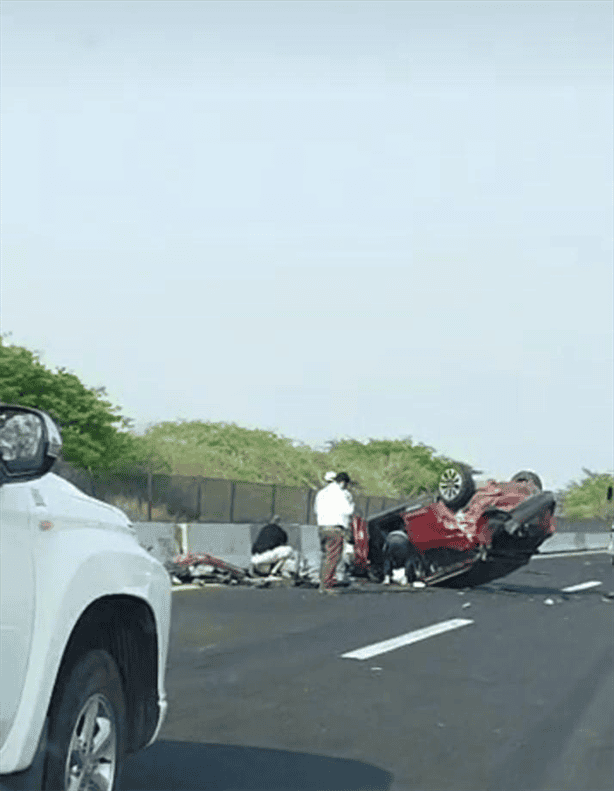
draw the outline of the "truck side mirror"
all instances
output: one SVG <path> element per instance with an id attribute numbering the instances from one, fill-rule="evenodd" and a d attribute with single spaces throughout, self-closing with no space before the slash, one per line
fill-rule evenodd
<path id="1" fill-rule="evenodd" d="M 41 411 L 24 407 L 1 405 L 0 410 L 0 484 L 9 481 L 24 481 L 39 477 L 49 470 L 59 454 L 62 445 L 60 433 L 55 424 L 47 414 Z"/>

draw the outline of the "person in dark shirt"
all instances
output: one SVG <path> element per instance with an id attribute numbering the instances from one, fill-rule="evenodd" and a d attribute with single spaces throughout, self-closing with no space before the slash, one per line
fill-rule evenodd
<path id="1" fill-rule="evenodd" d="M 262 576 L 274 575 L 291 576 L 298 572 L 298 553 L 288 543 L 288 535 L 278 523 L 280 517 L 274 517 L 271 522 L 262 527 L 252 547 L 252 568 L 255 573 Z"/>
<path id="2" fill-rule="evenodd" d="M 396 570 L 404 570 L 404 581 L 400 584 L 406 584 L 413 581 L 415 585 L 422 587 L 422 583 L 416 582 L 419 569 L 417 557 L 409 541 L 406 533 L 402 530 L 393 530 L 386 536 L 383 547 L 383 563 L 384 584 L 390 584 L 392 578 Z"/>
<path id="3" fill-rule="evenodd" d="M 280 527 L 275 517 L 271 522 L 262 527 L 252 547 L 252 555 L 259 554 L 277 547 L 288 544 L 288 536 L 285 530 Z"/>

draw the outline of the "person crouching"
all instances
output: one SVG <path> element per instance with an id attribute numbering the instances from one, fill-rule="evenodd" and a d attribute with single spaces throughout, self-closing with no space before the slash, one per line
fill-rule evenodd
<path id="1" fill-rule="evenodd" d="M 252 568 L 255 574 L 262 576 L 280 575 L 285 576 L 291 576 L 298 571 L 298 554 L 288 543 L 288 535 L 279 524 L 279 517 L 276 516 L 267 524 L 262 527 L 252 547 Z"/>
<path id="2" fill-rule="evenodd" d="M 404 585 L 416 580 L 419 573 L 418 560 L 409 541 L 407 534 L 402 530 L 393 530 L 387 534 L 383 547 L 383 569 L 384 577 L 383 584 L 389 584 L 392 580 Z"/>

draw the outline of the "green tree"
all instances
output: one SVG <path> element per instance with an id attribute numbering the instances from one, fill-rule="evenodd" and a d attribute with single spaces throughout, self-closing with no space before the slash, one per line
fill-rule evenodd
<path id="1" fill-rule="evenodd" d="M 371 439 L 366 442 L 350 439 L 337 440 L 329 443 L 328 451 L 325 455 L 326 462 L 333 470 L 347 470 L 351 476 L 357 479 L 363 493 L 398 498 L 412 497 L 421 493 L 436 489 L 439 477 L 449 462 L 445 457 L 436 457 L 434 449 L 422 444 L 414 445 L 410 437 L 396 440 Z"/>
<path id="2" fill-rule="evenodd" d="M 607 488 L 613 484 L 613 477 L 611 473 L 597 473 L 584 469 L 585 477 L 579 482 L 573 482 L 564 490 L 562 500 L 562 511 L 565 517 L 573 519 L 601 519 L 611 522 L 614 518 L 614 503 L 607 500 Z"/>
<path id="3" fill-rule="evenodd" d="M 150 427 L 144 437 L 152 453 L 164 459 L 173 474 L 191 475 L 318 488 L 322 485 L 324 472 L 330 469 L 348 471 L 359 483 L 359 492 L 396 498 L 408 497 L 436 488 L 439 476 L 447 463 L 446 459 L 434 456 L 434 449 L 420 444 L 414 445 L 410 439 L 396 440 L 370 440 L 365 443 L 350 439 L 330 442 L 327 450 L 319 451 L 270 431 L 247 429 L 232 423 L 210 423 L 200 421 L 162 422 Z"/>
<path id="4" fill-rule="evenodd" d="M 0 400 L 6 403 L 31 407 L 46 411 L 60 427 L 63 440 L 63 458 L 79 467 L 92 470 L 111 470 L 146 464 L 148 450 L 143 441 L 130 431 L 131 421 L 107 400 L 105 388 L 87 388 L 77 376 L 63 368 L 53 371 L 42 364 L 37 354 L 22 347 L 6 344 L 5 339 L 0 338 Z"/>
<path id="5" fill-rule="evenodd" d="M 313 451 L 307 446 L 267 430 L 247 429 L 233 423 L 193 421 L 163 422 L 147 428 L 144 438 L 152 453 L 163 459 L 174 474 L 199 475 L 210 478 L 222 478 L 264 483 L 274 483 L 311 487 L 318 486 L 322 474 Z"/>

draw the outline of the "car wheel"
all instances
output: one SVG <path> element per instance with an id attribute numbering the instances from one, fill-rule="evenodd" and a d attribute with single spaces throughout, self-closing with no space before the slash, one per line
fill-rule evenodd
<path id="1" fill-rule="evenodd" d="M 473 478 L 469 469 L 461 465 L 447 468 L 441 475 L 438 489 L 440 498 L 446 506 L 452 510 L 457 510 L 463 508 L 471 499 L 475 492 L 475 484 Z"/>
<path id="2" fill-rule="evenodd" d="M 51 704 L 48 742 L 43 789 L 47 791 L 67 791 L 91 789 L 98 791 L 114 791 L 117 787 L 119 768 L 123 754 L 123 740 L 126 717 L 124 695 L 120 674 L 111 656 L 104 650 L 93 650 L 80 658 L 61 673 Z"/>
<path id="3" fill-rule="evenodd" d="M 539 491 L 543 491 L 543 486 L 541 480 L 538 475 L 531 471 L 522 470 L 524 471 L 517 472 L 511 479 L 512 482 L 531 482 L 537 487 Z"/>

